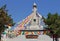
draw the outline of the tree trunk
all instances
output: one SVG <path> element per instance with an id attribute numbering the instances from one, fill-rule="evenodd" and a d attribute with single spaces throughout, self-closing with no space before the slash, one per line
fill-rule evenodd
<path id="1" fill-rule="evenodd" d="M 53 36 L 55 37 L 55 41 L 58 41 L 58 35 L 56 34 Z"/>
<path id="2" fill-rule="evenodd" d="M 53 41 L 54 41 L 54 33 L 53 35 Z"/>
<path id="3" fill-rule="evenodd" d="M 55 41 L 58 41 L 58 37 L 57 38 L 56 36 Z"/>
<path id="4" fill-rule="evenodd" d="M 55 38 L 55 41 L 58 41 L 58 38 Z"/>
<path id="5" fill-rule="evenodd" d="M 0 33 L 0 41 L 1 41 L 1 35 L 4 30 L 1 30 Z"/>
<path id="6" fill-rule="evenodd" d="M 0 35 L 0 41 L 1 41 L 1 33 Z"/>

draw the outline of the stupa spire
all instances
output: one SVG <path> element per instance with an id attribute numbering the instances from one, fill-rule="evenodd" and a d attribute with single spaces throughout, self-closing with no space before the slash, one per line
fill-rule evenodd
<path id="1" fill-rule="evenodd" d="M 37 6 L 35 2 L 34 1 L 33 8 L 33 12 L 36 12 L 37 10 Z"/>

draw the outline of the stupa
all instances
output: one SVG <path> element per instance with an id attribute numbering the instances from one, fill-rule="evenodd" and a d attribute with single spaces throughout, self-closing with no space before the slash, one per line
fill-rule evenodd
<path id="1" fill-rule="evenodd" d="M 19 35 L 25 35 L 27 37 L 26 35 L 28 35 L 29 38 L 29 36 L 32 37 L 30 36 L 31 34 L 34 38 L 36 36 L 37 38 L 39 34 L 40 35 L 45 33 L 47 32 L 42 30 L 44 30 L 44 28 L 41 22 L 43 21 L 41 20 L 43 20 L 41 15 L 39 14 L 37 10 L 37 6 L 35 2 L 33 5 L 32 13 L 28 16 L 21 22 L 16 26 L 18 27 L 15 27 L 15 28 L 12 32 L 10 31 L 9 30 L 10 34 L 8 33 L 9 38 L 10 36 L 14 37 L 18 36 Z M 14 34 L 11 34 L 12 33 Z M 12 36 L 12 35 L 13 35 L 14 36 Z"/>
<path id="2" fill-rule="evenodd" d="M 31 14 L 32 14 L 32 15 L 29 21 L 29 25 L 25 28 L 28 30 L 42 30 L 43 28 L 40 24 L 42 17 L 37 11 L 37 7 L 35 2 L 33 5 L 33 10 Z"/>
<path id="3" fill-rule="evenodd" d="M 16 30 L 43 30 L 43 26 L 39 24 L 41 24 L 42 17 L 37 11 L 37 6 L 35 2 L 33 5 L 33 9 L 32 13 L 21 22 L 15 29 Z"/>

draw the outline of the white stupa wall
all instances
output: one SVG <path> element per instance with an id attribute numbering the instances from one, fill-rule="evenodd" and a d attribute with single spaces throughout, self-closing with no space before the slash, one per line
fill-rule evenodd
<path id="1" fill-rule="evenodd" d="M 40 36 L 36 39 L 27 39 L 26 40 L 25 35 L 21 35 L 15 38 L 11 38 L 13 39 L 7 38 L 7 40 L 5 41 L 53 41 L 53 39 L 46 35 L 38 35 Z"/>

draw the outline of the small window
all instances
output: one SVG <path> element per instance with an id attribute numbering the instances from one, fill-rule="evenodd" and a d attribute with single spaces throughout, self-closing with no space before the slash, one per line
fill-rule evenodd
<path id="1" fill-rule="evenodd" d="M 35 22 L 36 22 L 36 19 L 32 20 Z"/>

